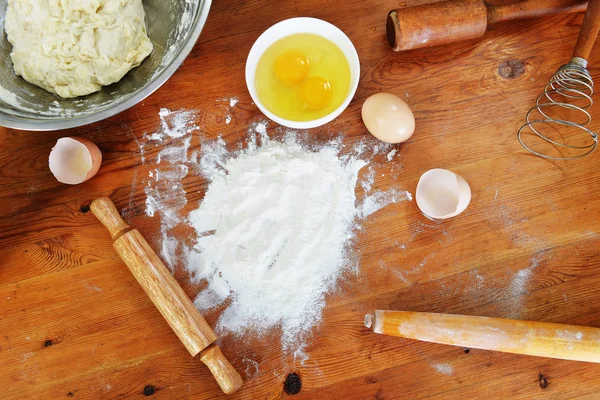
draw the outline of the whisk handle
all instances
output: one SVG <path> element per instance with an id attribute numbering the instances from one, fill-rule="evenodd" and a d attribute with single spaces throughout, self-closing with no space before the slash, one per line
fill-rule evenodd
<path id="1" fill-rule="evenodd" d="M 590 54 L 600 30 L 600 0 L 589 0 L 587 9 L 581 29 L 575 48 L 573 55 L 573 57 L 579 57 L 587 60 Z"/>

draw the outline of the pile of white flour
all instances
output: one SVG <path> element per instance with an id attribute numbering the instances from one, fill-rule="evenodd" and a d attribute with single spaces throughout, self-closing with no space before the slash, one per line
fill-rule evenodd
<path id="1" fill-rule="evenodd" d="M 202 160 L 203 171 L 209 174 L 210 185 L 199 208 L 190 214 L 189 221 L 198 234 L 197 244 L 189 254 L 187 265 L 194 278 L 209 281 L 208 287 L 199 294 L 195 303 L 199 309 L 211 308 L 230 298 L 231 302 L 220 317 L 219 326 L 227 331 L 240 332 L 249 327 L 261 330 L 281 325 L 285 343 L 293 341 L 297 335 L 319 317 L 324 304 L 324 296 L 347 263 L 346 244 L 352 236 L 353 223 L 359 212 L 356 206 L 355 188 L 359 171 L 367 162 L 354 158 L 340 159 L 335 148 L 326 146 L 315 152 L 306 149 L 292 138 L 282 142 L 266 140 L 262 146 L 250 148 L 227 160 L 212 157 L 214 153 L 206 154 Z"/>
<path id="2" fill-rule="evenodd" d="M 251 125 L 249 132 L 251 139 L 247 148 L 229 152 L 223 139 L 203 143 L 199 159 L 194 156 L 179 158 L 191 171 L 199 171 L 209 182 L 208 188 L 198 208 L 185 217 L 178 216 L 182 205 L 168 199 L 174 187 L 181 196 L 179 182 L 174 172 L 181 169 L 163 159 L 149 177 L 147 211 L 149 215 L 160 213 L 163 220 L 162 256 L 173 267 L 173 255 L 180 254 L 193 280 L 206 285 L 194 301 L 200 311 L 219 307 L 223 310 L 216 327 L 222 333 L 240 334 L 250 331 L 262 333 L 273 328 L 281 328 L 283 349 L 294 350 L 320 320 L 327 293 L 334 289 L 337 280 L 344 271 L 357 265 L 350 246 L 359 222 L 386 205 L 412 199 L 410 193 L 397 189 L 370 192 L 375 174 L 366 174 L 368 182 L 359 182 L 359 171 L 372 160 L 374 153 L 384 155 L 390 148 L 377 142 L 362 143 L 343 152 L 341 140 L 317 146 L 304 143 L 291 133 L 281 140 L 269 139 L 265 123 Z M 194 247 L 178 246 L 170 231 L 175 221 L 191 226 L 197 235 Z M 180 126 L 177 132 L 187 132 L 181 136 L 168 134 L 170 145 L 175 149 L 186 149 L 192 133 Z M 168 188 L 161 189 L 161 168 L 170 173 Z M 359 201 L 355 196 L 357 183 L 369 188 Z M 168 130 L 163 126 L 158 136 Z M 160 153 L 169 153 L 167 146 Z"/>

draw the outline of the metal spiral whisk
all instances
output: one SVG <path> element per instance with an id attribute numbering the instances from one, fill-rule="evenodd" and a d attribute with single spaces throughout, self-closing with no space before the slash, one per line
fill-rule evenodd
<path id="1" fill-rule="evenodd" d="M 533 154 L 549 159 L 564 160 L 580 158 L 589 154 L 595 150 L 598 144 L 598 135 L 585 127 L 592 119 L 587 109 L 592 106 L 593 81 L 587 69 L 587 63 L 597 37 L 600 31 L 600 0 L 589 0 L 575 48 L 571 60 L 557 71 L 546 86 L 543 94 L 539 96 L 534 107 L 527 113 L 526 122 L 518 131 L 518 138 L 522 146 Z M 537 139 L 536 148 L 550 148 L 561 156 L 555 156 L 543 151 L 536 150 L 523 141 L 523 132 L 532 132 L 530 140 Z M 535 114 L 540 115 L 539 119 L 532 119 Z M 575 139 L 580 141 L 574 144 Z"/>
<path id="2" fill-rule="evenodd" d="M 537 98 L 535 106 L 526 114 L 526 123 L 518 130 L 518 139 L 522 146 L 533 154 L 549 159 L 566 160 L 580 158 L 589 154 L 595 150 L 598 144 L 598 135 L 583 125 L 587 124 L 593 119 L 587 109 L 592 106 L 593 81 L 587 69 L 587 61 L 580 57 L 573 57 L 568 64 L 561 66 L 546 86 L 543 93 Z M 591 143 L 582 145 L 569 144 L 552 139 L 542 132 L 543 127 L 548 127 L 550 123 L 554 127 L 569 127 L 579 129 L 583 135 L 592 137 Z M 538 138 L 558 148 L 569 149 L 569 155 L 557 156 L 546 154 L 536 150 L 524 143 L 522 135 L 527 127 Z M 550 112 L 551 109 L 565 112 L 570 109 L 582 117 L 577 122 L 556 117 L 557 112 Z M 539 114 L 542 118 L 533 120 L 532 114 Z"/>

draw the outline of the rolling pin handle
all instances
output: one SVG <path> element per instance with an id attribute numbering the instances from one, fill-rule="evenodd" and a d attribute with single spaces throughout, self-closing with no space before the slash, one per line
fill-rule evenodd
<path id="1" fill-rule="evenodd" d="M 124 222 L 111 199 L 107 197 L 101 197 L 96 199 L 91 203 L 90 208 L 92 212 L 96 217 L 108 230 L 113 240 L 115 240 L 132 228 Z"/>
<path id="2" fill-rule="evenodd" d="M 219 346 L 214 343 L 200 353 L 200 359 L 209 369 L 224 393 L 231 394 L 238 390 L 243 385 L 243 380 L 240 375 L 230 363 L 223 354 Z"/>
<path id="3" fill-rule="evenodd" d="M 192 356 L 199 354 L 201 361 L 206 364 L 217 381 L 223 392 L 230 394 L 239 389 L 243 383 L 242 378 L 225 357 L 218 346 L 214 343 L 217 338 L 214 332 L 195 307 L 168 269 L 152 249 L 140 232 L 130 227 L 124 222 L 110 198 L 102 197 L 93 201 L 90 206 L 91 211 L 104 226 L 108 229 L 114 241 L 113 246 L 132 274 Z"/>
<path id="4" fill-rule="evenodd" d="M 482 0 L 449 0 L 392 10 L 388 14 L 386 26 L 387 40 L 394 51 L 401 51 L 447 44 L 458 41 L 479 38 L 485 34 L 487 27 L 487 8 Z"/>
<path id="5" fill-rule="evenodd" d="M 475 39 L 483 36 L 489 27 L 499 22 L 581 11 L 585 9 L 585 0 L 528 0 L 518 1 L 503 5 L 492 5 L 483 0 L 447 0 L 391 10 L 388 14 L 386 27 L 388 42 L 394 51 L 401 51 L 447 44 L 464 40 Z M 598 32 L 598 23 L 599 15 L 598 8 L 594 8 L 589 14 L 588 23 L 584 22 L 585 32 L 580 38 L 582 54 L 590 53 L 593 43 L 593 38 Z M 590 0 L 590 6 L 595 2 L 600 0 Z"/>

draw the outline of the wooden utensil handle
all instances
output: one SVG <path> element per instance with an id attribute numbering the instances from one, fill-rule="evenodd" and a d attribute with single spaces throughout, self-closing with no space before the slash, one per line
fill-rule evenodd
<path id="1" fill-rule="evenodd" d="M 586 60 L 588 59 L 600 29 L 600 0 L 590 0 L 587 9 L 581 29 L 575 48 L 573 55 L 573 57 L 579 57 Z"/>
<path id="2" fill-rule="evenodd" d="M 449 0 L 444 1 L 397 9 L 389 12 L 386 27 L 388 42 L 395 51 L 399 51 L 446 44 L 459 41 L 482 37 L 487 30 L 486 16 L 487 10 L 482 0 Z"/>
<path id="3" fill-rule="evenodd" d="M 510 4 L 494 6 L 486 4 L 488 9 L 487 18 L 487 23 L 488 27 L 496 23 L 510 20 L 536 18 L 551 15 L 585 11 L 587 6 L 587 1 L 577 0 L 525 0 Z"/>
<path id="4" fill-rule="evenodd" d="M 209 369 L 217 381 L 224 393 L 229 394 L 233 393 L 239 389 L 243 384 L 243 380 L 239 374 L 229 362 L 222 353 L 220 348 L 217 344 L 212 344 L 200 353 L 200 359 Z"/>
<path id="5" fill-rule="evenodd" d="M 225 393 L 231 393 L 239 388 L 242 384 L 242 378 L 213 343 L 217 338 L 214 332 L 204 319 L 169 271 L 144 238 L 139 231 L 130 228 L 122 219 L 113 203 L 109 198 L 104 197 L 93 201 L 90 207 L 92 212 L 109 231 L 114 240 L 113 246 L 138 282 L 189 352 L 193 357 L 204 350 L 201 360 L 208 365 L 215 378 Z"/>
<path id="6" fill-rule="evenodd" d="M 511 320 L 498 318 L 444 314 L 377 310 L 372 321 L 373 331 L 377 333 L 443 344 L 520 354 L 590 362 L 600 362 L 600 329 L 596 328 L 539 322 Z M 369 326 L 368 321 L 368 315 L 364 323 Z"/>
<path id="7" fill-rule="evenodd" d="M 110 234 L 112 239 L 114 240 L 121 235 L 131 229 L 129 225 L 127 225 L 121 217 L 113 202 L 107 197 L 101 197 L 91 202 L 90 209 L 99 221 L 106 227 Z"/>
<path id="8" fill-rule="evenodd" d="M 556 14 L 585 11 L 585 0 L 525 0 L 512 4 L 500 6 L 494 6 L 486 3 L 482 0 L 448 0 L 415 6 L 395 9 L 389 12 L 386 26 L 388 42 L 395 51 L 399 51 L 446 44 L 481 37 L 491 25 L 503 21 L 538 17 Z"/>

